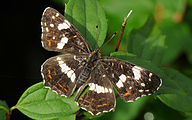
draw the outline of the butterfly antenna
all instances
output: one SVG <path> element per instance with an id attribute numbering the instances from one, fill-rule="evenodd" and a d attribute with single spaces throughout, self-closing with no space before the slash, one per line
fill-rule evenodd
<path id="1" fill-rule="evenodd" d="M 100 49 L 112 40 L 117 33 L 117 30 L 108 41 L 100 47 Z"/>

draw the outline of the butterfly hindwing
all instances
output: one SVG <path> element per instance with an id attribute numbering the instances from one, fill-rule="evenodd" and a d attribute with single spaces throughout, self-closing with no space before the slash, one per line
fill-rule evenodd
<path id="1" fill-rule="evenodd" d="M 61 55 L 50 58 L 44 62 L 44 63 L 41 68 L 41 73 L 43 77 L 44 82 L 44 86 L 49 88 L 57 92 L 57 94 L 62 95 L 69 97 L 73 92 L 76 86 L 76 82 L 80 73 L 84 67 L 85 62 L 83 61 L 87 59 L 87 56 L 82 55 L 78 55 L 64 54 L 66 55 Z"/>
<path id="2" fill-rule="evenodd" d="M 159 87 L 161 84 L 161 79 L 155 74 L 145 69 L 128 62 L 123 61 L 115 58 L 107 57 L 103 57 L 101 60 L 104 67 L 111 82 L 115 88 L 122 99 L 127 102 L 134 101 L 143 96 L 151 95 L 152 94 L 157 91 Z"/>
<path id="3" fill-rule="evenodd" d="M 68 53 L 79 54 L 84 53 L 88 53 L 92 51 L 91 48 L 85 39 L 77 29 L 62 15 L 59 12 L 52 8 L 48 7 L 49 8 L 46 8 L 42 16 L 41 22 L 42 30 L 42 44 L 44 48 L 50 51 L 63 52 Z"/>
<path id="4" fill-rule="evenodd" d="M 88 83 L 89 87 L 88 91 L 78 100 L 78 105 L 82 108 L 86 110 L 92 114 L 93 115 L 97 115 L 104 112 L 108 112 L 114 109 L 115 107 L 116 102 L 115 98 L 115 94 L 114 93 L 113 88 L 105 72 L 101 66 L 100 67 L 96 67 L 92 72 L 90 76 L 90 79 Z"/>

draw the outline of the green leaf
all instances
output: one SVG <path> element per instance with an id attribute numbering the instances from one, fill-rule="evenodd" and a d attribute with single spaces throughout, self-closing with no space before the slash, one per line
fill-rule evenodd
<path id="1" fill-rule="evenodd" d="M 192 100 L 192 96 L 186 95 L 169 94 L 161 94 L 163 95 L 159 95 L 158 98 L 165 104 L 174 109 L 185 113 L 192 114 L 192 104 L 191 106 Z"/>
<path id="2" fill-rule="evenodd" d="M 6 120 L 6 113 L 9 112 L 9 108 L 6 102 L 1 100 L 0 101 L 0 120 Z"/>
<path id="3" fill-rule="evenodd" d="M 16 108 L 29 117 L 35 119 L 54 119 L 59 118 L 68 117 L 73 114 L 77 111 L 79 110 L 79 108 L 74 101 L 74 95 L 68 98 L 65 98 L 67 97 L 57 95 L 56 93 L 44 87 L 42 82 L 34 85 L 27 89 L 20 98 L 18 102 L 14 108 Z"/>
<path id="4" fill-rule="evenodd" d="M 183 95 L 184 93 L 184 92 L 180 87 L 179 85 L 178 85 L 171 79 L 160 69 L 147 61 L 142 59 L 137 58 L 135 55 L 129 53 L 119 52 L 114 52 L 113 54 L 112 52 L 112 57 L 118 58 L 132 63 L 142 67 L 153 72 L 159 76 L 162 80 L 163 81 L 162 85 L 159 90 L 155 93 L 155 95 L 158 94 L 179 94 Z"/>
<path id="5" fill-rule="evenodd" d="M 141 29 L 137 30 L 133 30 L 130 34 L 128 38 L 127 49 L 128 52 L 137 55 L 137 57 L 150 61 L 155 65 L 157 66 L 161 66 L 162 64 L 162 58 L 164 54 L 165 50 L 165 44 L 164 46 L 165 36 L 162 35 L 159 29 L 155 26 L 155 22 L 153 18 L 150 18 L 147 22 Z"/>
<path id="6" fill-rule="evenodd" d="M 164 64 L 169 63 L 173 61 L 181 54 L 182 50 L 186 48 L 185 44 L 184 44 L 189 37 L 189 33 L 190 34 L 192 33 L 187 32 L 186 27 L 184 25 L 180 24 L 171 23 L 173 22 L 168 20 L 166 21 L 164 21 L 164 23 L 160 25 L 160 29 L 162 30 L 163 34 L 167 35 L 166 36 L 166 38 L 165 45 L 167 46 L 167 50 L 166 50 L 164 55 L 162 61 Z M 191 49 L 191 46 L 190 47 Z"/>
<path id="7" fill-rule="evenodd" d="M 56 118 L 50 120 L 75 120 L 76 116 L 77 115 L 73 114 L 71 115 L 66 117 Z"/>
<path id="8" fill-rule="evenodd" d="M 96 25 L 98 25 L 98 34 L 97 32 L 98 40 L 97 42 L 100 47 L 102 45 L 106 36 L 107 28 L 107 22 L 105 14 L 103 8 L 99 3 L 97 0 L 70 0 L 68 4 L 66 6 L 65 13 L 65 17 L 77 28 L 86 39 L 90 45 L 93 49 L 97 48 L 96 41 Z"/>
<path id="9" fill-rule="evenodd" d="M 192 115 L 192 89 L 191 84 L 192 86 L 192 80 L 183 75 L 177 71 L 172 69 L 165 68 L 161 69 L 167 74 L 167 76 L 174 80 L 175 83 L 180 86 L 180 87 L 183 92 L 183 94 L 169 94 L 168 93 L 166 94 L 160 95 L 157 97 L 167 105 L 172 108 L 186 113 L 191 113 Z"/>

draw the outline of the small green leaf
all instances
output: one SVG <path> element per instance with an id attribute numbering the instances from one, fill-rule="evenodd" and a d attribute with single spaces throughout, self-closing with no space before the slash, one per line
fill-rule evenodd
<path id="1" fill-rule="evenodd" d="M 1 100 L 0 101 L 0 120 L 6 120 L 6 113 L 10 112 L 9 111 L 9 108 L 6 102 Z"/>
<path id="2" fill-rule="evenodd" d="M 44 87 L 42 82 L 34 85 L 27 89 L 20 98 L 18 102 L 14 107 L 21 111 L 24 114 L 31 118 L 36 119 L 48 119 L 68 117 L 73 114 L 77 111 L 79 110 L 79 108 L 74 101 L 74 95 L 68 98 L 65 98 L 67 97 L 57 95 L 56 93 Z"/>
<path id="3" fill-rule="evenodd" d="M 96 42 L 96 25 L 98 25 L 98 31 L 97 35 L 98 40 L 97 42 L 100 47 L 103 43 L 105 39 L 107 30 L 107 22 L 105 14 L 103 8 L 99 3 L 97 0 L 70 0 L 68 4 L 66 6 L 65 13 L 65 17 L 77 28 L 86 39 L 92 48 L 94 49 L 97 47 Z"/>
<path id="4" fill-rule="evenodd" d="M 192 113 L 192 103 L 191 105 L 192 101 L 192 89 L 191 84 L 192 86 L 192 80 L 183 75 L 177 71 L 172 69 L 164 68 L 162 69 L 164 72 L 165 73 L 166 73 L 168 77 L 169 77 L 173 80 L 174 80 L 175 83 L 180 86 L 180 87 L 183 92 L 183 94 L 167 94 L 169 93 L 162 95 L 160 95 L 157 97 L 167 105 L 172 108 L 186 113 Z"/>

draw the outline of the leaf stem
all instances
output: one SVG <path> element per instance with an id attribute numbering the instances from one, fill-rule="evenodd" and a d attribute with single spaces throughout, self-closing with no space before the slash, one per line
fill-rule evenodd
<path id="1" fill-rule="evenodd" d="M 128 18 L 132 12 L 132 10 L 128 13 L 127 17 L 124 18 L 124 22 L 122 24 L 122 28 L 120 36 L 118 42 L 115 52 L 117 52 L 119 48 L 119 47 L 123 34 L 126 24 Z"/>
<path id="2" fill-rule="evenodd" d="M 2 106 L 0 106 L 0 109 L 4 109 L 2 110 L 6 111 L 7 114 L 9 114 L 9 110 L 6 108 Z"/>

